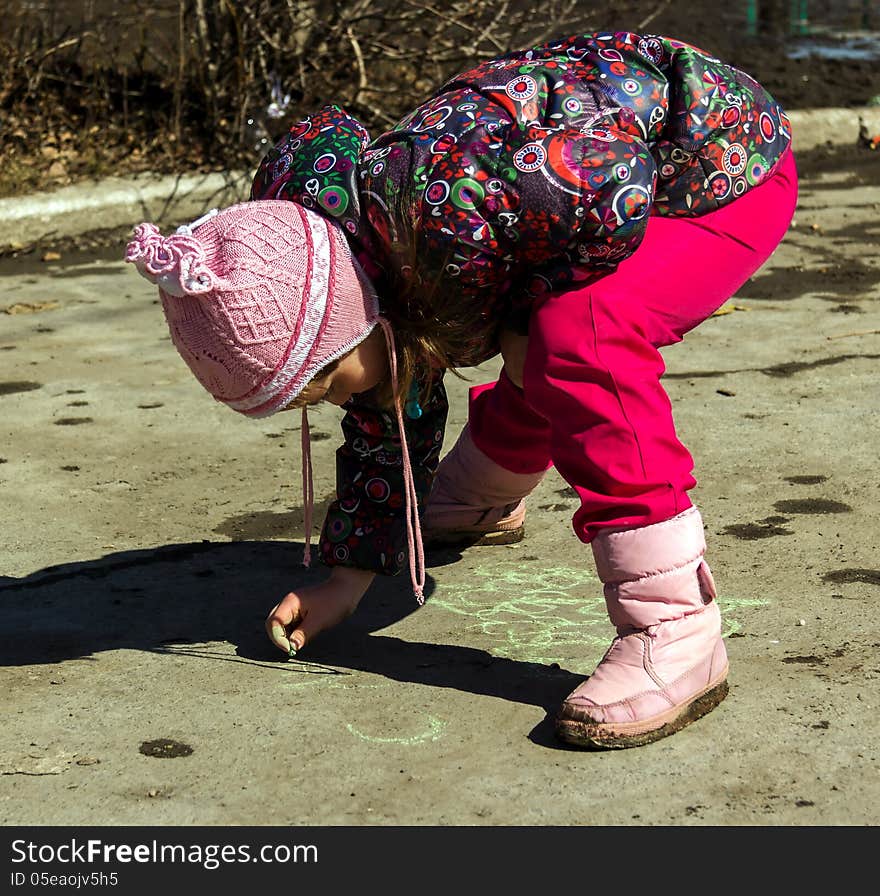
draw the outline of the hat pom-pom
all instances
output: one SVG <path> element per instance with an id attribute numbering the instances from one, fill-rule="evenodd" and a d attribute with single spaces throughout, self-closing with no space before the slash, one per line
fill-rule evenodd
<path id="1" fill-rule="evenodd" d="M 145 222 L 135 228 L 132 239 L 126 247 L 125 262 L 133 263 L 140 274 L 167 293 L 178 297 L 210 292 L 214 286 L 214 277 L 206 262 L 204 248 L 196 237 L 188 233 L 177 233 L 165 239 L 154 225 Z"/>
<path id="2" fill-rule="evenodd" d="M 133 230 L 133 237 L 126 247 L 125 258 L 126 262 L 135 264 L 140 273 L 144 273 L 145 265 L 155 243 L 162 240 L 161 233 L 155 225 L 147 223 L 142 223 Z"/>

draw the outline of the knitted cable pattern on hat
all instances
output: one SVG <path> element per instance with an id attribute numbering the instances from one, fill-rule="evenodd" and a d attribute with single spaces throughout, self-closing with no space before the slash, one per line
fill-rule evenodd
<path id="1" fill-rule="evenodd" d="M 165 238 L 153 224 L 145 223 L 136 227 L 124 257 L 146 278 L 157 285 L 172 341 L 196 377 L 215 399 L 248 416 L 267 416 L 289 404 L 324 366 L 351 350 L 371 332 L 378 315 L 378 302 L 373 289 L 351 255 L 344 233 L 335 223 L 290 201 L 253 201 L 214 211 Z"/>

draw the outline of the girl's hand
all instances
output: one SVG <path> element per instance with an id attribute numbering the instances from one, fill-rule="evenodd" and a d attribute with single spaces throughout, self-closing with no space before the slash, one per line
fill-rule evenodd
<path id="1" fill-rule="evenodd" d="M 363 570 L 345 567 L 333 567 L 329 578 L 323 583 L 288 593 L 283 600 L 272 609 L 264 624 L 270 640 L 287 655 L 292 656 L 301 649 L 318 633 L 336 625 L 352 614 L 374 578 L 374 573 Z"/>

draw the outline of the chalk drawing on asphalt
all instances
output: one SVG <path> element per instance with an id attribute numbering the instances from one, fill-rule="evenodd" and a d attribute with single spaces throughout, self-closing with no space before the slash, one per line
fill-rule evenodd
<path id="1" fill-rule="evenodd" d="M 481 637 L 477 646 L 512 659 L 541 664 L 557 662 L 563 657 L 583 655 L 584 648 L 602 650 L 609 642 L 609 627 L 601 587 L 596 576 L 588 570 L 563 567 L 540 569 L 532 565 L 480 565 L 471 570 L 470 587 L 466 592 L 459 586 L 432 595 L 430 604 L 470 619 L 465 628 L 489 639 L 489 646 Z"/>
<path id="2" fill-rule="evenodd" d="M 766 606 L 771 602 L 761 598 L 751 598 L 725 597 L 719 596 L 717 602 L 722 615 L 722 637 L 727 637 L 740 631 L 742 626 L 735 615 L 739 610 L 746 608 L 757 608 Z"/>
<path id="3" fill-rule="evenodd" d="M 470 588 L 466 592 L 459 586 L 434 593 L 429 604 L 470 619 L 465 628 L 482 636 L 473 645 L 516 660 L 539 664 L 546 664 L 572 659 L 580 663 L 590 659 L 597 663 L 615 633 L 608 620 L 602 588 L 597 576 L 589 570 L 564 567 L 541 569 L 530 566 L 497 564 L 476 566 L 471 572 Z M 718 599 L 723 621 L 723 637 L 739 631 L 742 625 L 733 616 L 740 608 L 765 606 L 766 600 L 728 597 Z"/>
<path id="4" fill-rule="evenodd" d="M 368 734 L 361 731 L 351 724 L 345 725 L 348 731 L 359 738 L 370 743 L 381 744 L 394 744 L 408 746 L 412 746 L 422 743 L 437 741 L 441 736 L 447 723 L 433 716 L 428 716 L 428 729 L 420 733 L 407 737 L 382 737 Z"/>

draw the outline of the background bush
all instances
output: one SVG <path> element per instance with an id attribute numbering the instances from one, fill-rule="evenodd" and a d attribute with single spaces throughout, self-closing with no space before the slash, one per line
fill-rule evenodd
<path id="1" fill-rule="evenodd" d="M 494 55 L 588 23 L 576 14 L 577 0 L 548 0 L 537 17 L 530 6 L 462 0 L 247 0 L 84 0 L 80 2 L 0 0 L 0 169 L 0 192 L 8 193 L 71 173 L 100 175 L 122 166 L 128 171 L 160 168 L 251 165 L 291 122 L 329 101 L 341 103 L 375 134 L 388 127 L 446 77 L 480 57 Z M 34 170 L 33 157 L 50 163 L 46 165 Z"/>
<path id="2" fill-rule="evenodd" d="M 426 97 L 440 83 L 474 61 L 570 32 L 615 28 L 656 30 L 700 45 L 749 70 L 785 102 L 784 89 L 821 85 L 858 104 L 877 93 L 877 63 L 827 62 L 824 69 L 807 59 L 804 76 L 774 41 L 793 34 L 793 9 L 809 9 L 813 26 L 880 27 L 877 0 L 839 0 L 822 4 L 787 0 L 738 0 L 720 5 L 713 0 L 545 0 L 540 4 L 518 0 L 0 0 L 0 196 L 28 192 L 84 177 L 151 170 L 166 172 L 254 166 L 273 140 L 293 122 L 327 102 L 340 102 L 376 136 Z M 758 34 L 749 35 L 747 25 L 757 14 Z"/>

